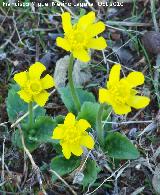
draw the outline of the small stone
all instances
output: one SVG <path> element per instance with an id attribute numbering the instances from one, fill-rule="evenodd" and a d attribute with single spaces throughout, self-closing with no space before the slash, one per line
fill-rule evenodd
<path id="1" fill-rule="evenodd" d="M 139 165 L 136 165 L 135 169 L 136 167 L 136 170 L 140 170 L 141 166 L 141 164 L 137 164 Z"/>
<path id="2" fill-rule="evenodd" d="M 158 32 L 151 31 L 149 32 L 144 33 L 142 40 L 142 42 L 145 48 L 149 53 L 157 55 L 159 52 L 160 54 L 160 33 Z"/>
<path id="3" fill-rule="evenodd" d="M 75 175 L 73 182 L 73 184 L 81 184 L 84 178 L 84 174 L 81 172 L 77 172 Z"/>

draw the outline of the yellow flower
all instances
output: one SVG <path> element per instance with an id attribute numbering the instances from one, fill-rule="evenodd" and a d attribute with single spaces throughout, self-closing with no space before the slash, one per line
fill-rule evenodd
<path id="1" fill-rule="evenodd" d="M 65 118 L 64 124 L 60 124 L 54 129 L 52 139 L 57 139 L 61 140 L 60 143 L 60 144 L 62 147 L 62 151 L 66 159 L 69 159 L 72 153 L 77 156 L 78 156 L 82 155 L 83 151 L 82 146 L 84 146 L 90 149 L 92 149 L 94 146 L 94 141 L 92 137 L 86 132 L 86 129 L 91 127 L 91 125 L 85 120 L 84 119 L 76 120 L 74 115 L 72 113 L 68 113 L 66 117 Z"/>
<path id="2" fill-rule="evenodd" d="M 94 12 L 90 12 L 86 15 L 82 16 L 76 24 L 72 25 L 71 22 L 71 18 L 70 13 L 66 12 L 65 12 L 61 15 L 62 19 L 62 23 L 64 32 L 64 38 L 58 37 L 56 41 L 58 46 L 61 47 L 67 51 L 69 51 L 74 54 L 72 55 L 76 58 L 84 62 L 88 62 L 90 60 L 89 49 L 89 48 L 94 49 L 101 50 L 105 49 L 107 45 L 105 40 L 102 36 L 98 38 L 94 38 L 96 36 L 105 30 L 105 25 L 103 22 L 99 21 L 100 22 L 95 22 L 96 18 L 95 19 L 95 14 Z"/>
<path id="3" fill-rule="evenodd" d="M 14 79 L 16 82 L 21 88 L 21 90 L 17 92 L 24 101 L 28 103 L 32 102 L 36 102 L 39 106 L 44 106 L 47 100 L 48 100 L 49 94 L 46 90 L 54 86 L 55 85 L 54 80 L 48 73 L 44 78 L 40 79 L 42 73 L 46 70 L 46 67 L 42 64 L 39 62 L 34 63 L 36 64 L 31 65 L 28 72 L 26 71 L 15 74 Z"/>
<path id="4" fill-rule="evenodd" d="M 140 109 L 145 107 L 149 104 L 150 100 L 148 97 L 142 96 L 137 95 L 138 91 L 134 89 L 135 87 L 143 84 L 144 82 L 144 75 L 140 72 L 131 72 L 128 76 L 121 79 L 120 80 L 120 75 L 121 65 L 119 64 L 115 64 L 112 68 L 109 76 L 109 80 L 107 83 L 107 89 L 103 88 L 99 89 L 99 102 L 102 103 L 106 103 L 110 105 L 112 105 L 113 109 L 116 114 L 126 114 L 130 112 L 132 107 L 136 109 Z"/>

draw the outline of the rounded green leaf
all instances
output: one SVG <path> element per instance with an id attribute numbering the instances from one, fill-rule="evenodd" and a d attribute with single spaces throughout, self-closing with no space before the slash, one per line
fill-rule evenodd
<path id="1" fill-rule="evenodd" d="M 58 172 L 58 175 L 62 176 L 68 174 L 73 171 L 79 166 L 80 166 L 80 158 L 76 157 L 72 157 L 69 159 L 68 160 L 66 159 L 62 156 L 58 156 L 54 158 L 53 158 L 50 165 L 52 170 L 56 172 L 57 174 Z M 52 181 L 55 181 L 57 178 L 53 173 L 52 177 Z"/>
<path id="2" fill-rule="evenodd" d="M 80 119 L 85 119 L 91 124 L 92 128 L 95 128 L 96 126 L 96 121 L 98 112 L 100 105 L 99 103 L 89 102 L 84 102 L 84 103 L 81 108 L 80 112 L 79 112 L 77 117 L 78 121 Z M 108 116 L 109 112 L 109 108 L 108 110 L 106 109 L 104 109 L 103 116 L 103 120 L 105 120 Z"/>
<path id="3" fill-rule="evenodd" d="M 59 88 L 58 90 L 59 94 L 60 92 L 61 98 L 63 102 L 67 108 L 69 112 L 71 112 L 75 114 L 76 112 L 76 108 L 73 101 L 70 91 L 69 87 L 65 87 L 63 88 Z M 95 98 L 92 93 L 89 92 L 79 88 L 76 88 L 76 92 L 79 98 L 81 105 L 83 105 L 83 103 L 87 101 L 90 102 L 94 102 L 96 101 Z"/>
<path id="4" fill-rule="evenodd" d="M 97 164 L 96 161 L 89 159 L 87 161 L 86 167 L 84 171 L 84 178 L 82 182 L 84 188 L 85 187 L 86 187 L 90 184 L 92 184 L 96 181 L 98 173 L 99 173 L 101 169 L 100 168 Z"/>
<path id="5" fill-rule="evenodd" d="M 139 153 L 137 149 L 131 142 L 128 138 L 124 136 L 117 132 L 113 133 L 109 133 L 106 138 L 105 143 L 105 152 L 111 157 L 118 159 L 137 159 L 139 157 Z"/>

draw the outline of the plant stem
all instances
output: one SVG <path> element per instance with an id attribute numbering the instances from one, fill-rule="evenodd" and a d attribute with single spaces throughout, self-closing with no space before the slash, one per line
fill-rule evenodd
<path id="1" fill-rule="evenodd" d="M 100 104 L 100 105 L 97 116 L 96 123 L 96 129 L 97 133 L 98 141 L 101 146 L 104 146 L 104 136 L 103 125 L 102 120 L 103 112 L 104 104 Z"/>
<path id="2" fill-rule="evenodd" d="M 28 105 L 29 117 L 29 127 L 32 128 L 33 124 L 33 106 L 31 101 Z"/>
<path id="3" fill-rule="evenodd" d="M 73 66 L 74 58 L 72 53 L 70 56 L 70 59 L 68 69 L 68 75 L 69 85 L 71 93 L 71 95 L 72 97 L 77 110 L 78 111 L 80 111 L 81 105 L 78 97 L 75 90 L 73 79 L 72 74 L 73 70 Z"/>

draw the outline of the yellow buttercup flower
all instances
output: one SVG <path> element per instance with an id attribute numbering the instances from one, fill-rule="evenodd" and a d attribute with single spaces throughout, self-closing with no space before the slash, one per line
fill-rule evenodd
<path id="1" fill-rule="evenodd" d="M 64 38 L 58 37 L 56 41 L 58 46 L 61 47 L 67 51 L 69 51 L 74 54 L 72 55 L 76 58 L 84 62 L 88 62 L 90 60 L 89 49 L 93 49 L 102 50 L 106 48 L 107 46 L 105 39 L 102 36 L 98 38 L 94 38 L 96 36 L 105 30 L 105 25 L 103 22 L 99 21 L 100 22 L 95 22 L 96 18 L 95 19 L 95 14 L 94 12 L 90 12 L 86 15 L 82 16 L 76 24 L 72 25 L 71 22 L 71 17 L 70 13 L 66 12 L 65 12 L 61 14 L 62 19 L 62 23 L 64 32 Z"/>
<path id="2" fill-rule="evenodd" d="M 135 87 L 143 84 L 144 82 L 144 75 L 140 72 L 131 72 L 128 76 L 121 79 L 120 80 L 120 75 L 121 65 L 119 64 L 115 64 L 112 68 L 110 72 L 109 79 L 106 86 L 107 90 L 103 88 L 99 89 L 99 102 L 102 103 L 106 103 L 110 105 L 112 105 L 113 109 L 116 114 L 126 114 L 130 112 L 132 107 L 136 109 L 140 109 L 145 107 L 149 104 L 150 100 L 148 97 L 142 96 L 137 95 L 138 91 L 134 89 Z"/>
<path id="3" fill-rule="evenodd" d="M 44 106 L 47 100 L 48 100 L 49 94 L 46 90 L 54 86 L 55 86 L 54 79 L 48 74 L 43 78 L 42 79 L 40 78 L 42 73 L 46 70 L 46 67 L 42 64 L 39 62 L 34 63 L 36 64 L 31 65 L 28 72 L 26 71 L 15 74 L 14 79 L 16 82 L 21 88 L 21 90 L 17 92 L 24 101 L 28 103 L 32 102 L 36 102 L 39 106 Z"/>
<path id="4" fill-rule="evenodd" d="M 62 151 L 66 159 L 69 159 L 72 153 L 77 156 L 78 156 L 82 155 L 83 151 L 82 146 L 86 147 L 90 149 L 93 149 L 94 145 L 94 141 L 92 137 L 86 132 L 86 129 L 90 128 L 91 126 L 85 119 L 76 120 L 74 115 L 72 113 L 68 113 L 66 117 L 65 116 L 64 124 L 58 124 L 58 126 L 54 129 L 52 139 L 56 139 L 60 140 L 60 144 L 62 147 Z"/>

